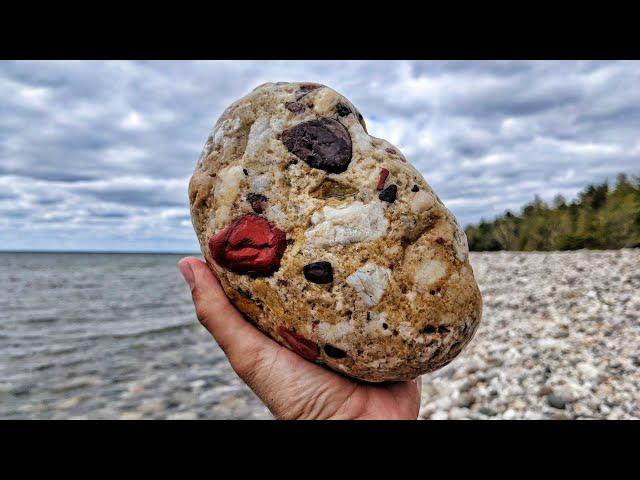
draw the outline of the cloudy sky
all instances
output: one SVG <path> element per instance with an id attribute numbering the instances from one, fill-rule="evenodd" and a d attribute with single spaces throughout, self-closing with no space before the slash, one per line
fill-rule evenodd
<path id="1" fill-rule="evenodd" d="M 413 162 L 463 225 L 492 218 L 508 209 L 517 211 L 536 194 L 550 201 L 558 192 L 570 199 L 586 184 L 615 178 L 617 172 L 640 173 L 640 62 L 408 62 L 402 61 L 278 62 L 274 61 L 174 62 L 4 62 L 0 62 L 0 249 L 197 251 L 197 247 L 189 216 L 186 191 L 189 177 L 208 133 L 226 105 L 266 81 L 312 81 L 327 84 L 348 97 L 364 114 L 370 133 L 394 143 Z"/>

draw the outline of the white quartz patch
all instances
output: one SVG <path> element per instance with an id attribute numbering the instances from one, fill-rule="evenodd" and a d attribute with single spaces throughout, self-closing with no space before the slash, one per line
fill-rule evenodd
<path id="1" fill-rule="evenodd" d="M 364 153 L 371 149 L 372 143 L 371 137 L 367 134 L 359 123 L 355 123 L 349 130 L 352 141 L 354 148 L 354 150 L 358 150 Z"/>
<path id="2" fill-rule="evenodd" d="M 268 220 L 275 224 L 277 226 L 281 228 L 288 228 L 290 222 L 288 220 L 286 215 L 278 205 L 272 205 L 267 208 L 265 213 Z"/>
<path id="3" fill-rule="evenodd" d="M 223 142 L 224 135 L 235 131 L 241 126 L 241 119 L 237 117 L 234 119 L 228 119 L 213 128 L 201 152 L 198 163 L 198 168 L 200 168 L 204 158 L 210 154 L 212 149 Z"/>
<path id="4" fill-rule="evenodd" d="M 238 166 L 231 166 L 221 170 L 217 176 L 217 183 L 214 190 L 214 198 L 218 206 L 219 205 L 229 205 L 233 203 L 239 194 L 239 188 L 241 183 L 244 179 L 244 175 L 242 167 Z"/>
<path id="5" fill-rule="evenodd" d="M 387 321 L 387 316 L 385 312 L 375 313 L 377 312 L 370 312 L 369 319 L 365 324 L 365 330 L 367 334 L 373 337 L 380 336 L 388 336 L 392 335 L 392 331 L 386 323 Z M 384 328 L 386 324 L 386 328 Z"/>
<path id="6" fill-rule="evenodd" d="M 216 222 L 219 227 L 230 221 L 231 207 L 240 192 L 240 185 L 244 180 L 244 174 L 241 166 L 231 166 L 221 170 L 217 176 L 217 183 L 214 189 L 214 199 L 216 207 L 215 216 Z"/>
<path id="7" fill-rule="evenodd" d="M 387 234 L 389 224 L 384 214 L 384 209 L 380 202 L 376 202 L 365 205 L 358 201 L 347 205 L 336 208 L 326 206 L 312 215 L 311 222 L 314 226 L 305 232 L 305 237 L 310 244 L 320 247 L 325 247 L 337 244 L 345 245 L 350 243 L 375 240 Z"/>
<path id="8" fill-rule="evenodd" d="M 224 135 L 232 133 L 238 130 L 241 124 L 241 119 L 238 117 L 231 119 L 227 119 L 221 123 L 218 127 L 216 127 L 212 133 L 212 140 L 214 145 L 218 145 L 223 139 Z"/>
<path id="9" fill-rule="evenodd" d="M 406 340 L 410 340 L 413 336 L 414 329 L 412 325 L 407 323 L 400 323 L 399 327 L 398 325 L 398 330 L 401 337 Z"/>
<path id="10" fill-rule="evenodd" d="M 347 320 L 333 324 L 323 321 L 318 324 L 318 337 L 325 342 L 339 347 L 348 345 L 348 336 L 353 333 L 353 325 Z"/>
<path id="11" fill-rule="evenodd" d="M 392 272 L 387 268 L 381 267 L 373 263 L 369 262 L 349 276 L 345 282 L 357 291 L 364 304 L 370 307 L 376 305 L 380 301 L 386 290 Z"/>
<path id="12" fill-rule="evenodd" d="M 252 125 L 249 133 L 244 155 L 246 156 L 250 156 L 256 153 L 260 146 L 271 139 L 276 137 L 276 135 L 282 131 L 285 122 L 281 119 L 276 118 L 260 117 Z"/>
<path id="13" fill-rule="evenodd" d="M 254 177 L 251 181 L 251 188 L 252 192 L 261 193 L 265 191 L 269 187 L 270 183 L 269 176 L 264 174 L 260 175 Z"/>
<path id="14" fill-rule="evenodd" d="M 411 202 L 411 209 L 413 213 L 419 213 L 423 211 L 426 211 L 433 207 L 436 202 L 435 197 L 429 191 L 421 190 L 415 194 Z"/>
<path id="15" fill-rule="evenodd" d="M 417 285 L 424 286 L 428 286 L 440 280 L 446 273 L 447 267 L 442 261 L 434 259 L 427 259 L 415 269 L 414 276 L 414 281 Z"/>

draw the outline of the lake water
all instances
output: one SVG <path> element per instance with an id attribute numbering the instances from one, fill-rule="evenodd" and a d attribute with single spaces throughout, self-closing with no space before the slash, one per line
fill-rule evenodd
<path id="1" fill-rule="evenodd" d="M 263 418 L 268 414 L 250 391 L 236 378 L 216 344 L 196 320 L 188 289 L 176 266 L 181 255 L 131 254 L 0 253 L 0 418 L 185 418 Z"/>

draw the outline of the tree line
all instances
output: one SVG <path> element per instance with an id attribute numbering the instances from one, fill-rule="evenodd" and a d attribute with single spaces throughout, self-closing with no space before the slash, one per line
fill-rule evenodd
<path id="1" fill-rule="evenodd" d="M 640 177 L 636 177 L 619 174 L 613 188 L 606 182 L 599 185 L 590 185 L 580 192 L 575 200 L 568 204 L 561 194 L 556 196 L 552 205 L 548 205 L 536 196 L 534 201 L 524 206 L 521 213 L 517 215 L 509 211 L 490 222 L 482 220 L 479 224 L 468 226 L 465 230 L 471 251 L 495 251 L 499 250 L 538 251 L 588 249 L 615 249 L 629 247 L 640 247 Z"/>

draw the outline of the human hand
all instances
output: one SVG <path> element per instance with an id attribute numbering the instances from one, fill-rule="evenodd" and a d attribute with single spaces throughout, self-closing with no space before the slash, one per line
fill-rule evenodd
<path id="1" fill-rule="evenodd" d="M 204 262 L 194 257 L 187 257 L 180 260 L 178 266 L 190 287 L 197 317 L 204 327 L 210 332 L 222 349 L 234 370 L 249 386 L 264 403 L 277 419 L 416 419 L 419 413 L 421 390 L 421 380 L 376 384 L 355 381 L 306 360 L 265 335 L 247 321 L 228 299 L 218 280 Z"/>

